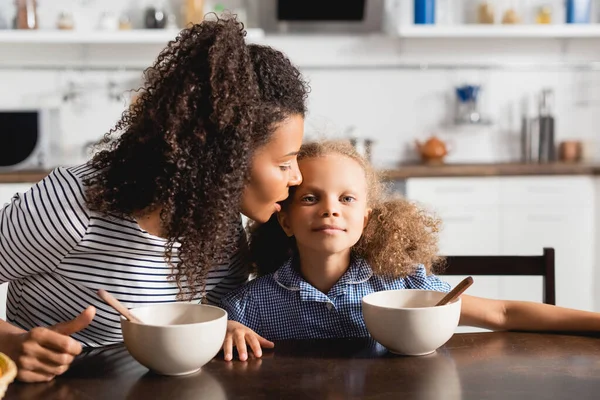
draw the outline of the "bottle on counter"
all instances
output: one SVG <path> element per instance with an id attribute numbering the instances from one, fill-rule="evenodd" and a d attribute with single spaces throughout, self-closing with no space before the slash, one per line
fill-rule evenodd
<path id="1" fill-rule="evenodd" d="M 537 162 L 538 158 L 538 141 L 537 118 L 534 114 L 531 100 L 529 96 L 525 96 L 522 100 L 521 117 L 521 161 L 525 163 Z"/>
<path id="2" fill-rule="evenodd" d="M 554 97 L 552 89 L 546 88 L 540 93 L 539 106 L 538 128 L 539 130 L 539 162 L 551 162 L 556 160 L 555 149 L 555 122 L 552 110 Z"/>

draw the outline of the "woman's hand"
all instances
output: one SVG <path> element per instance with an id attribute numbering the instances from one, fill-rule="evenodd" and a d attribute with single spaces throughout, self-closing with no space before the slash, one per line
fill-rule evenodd
<path id="1" fill-rule="evenodd" d="M 12 336 L 13 340 L 9 345 L 10 350 L 8 355 L 14 360 L 18 368 L 17 379 L 26 382 L 43 382 L 52 380 L 55 376 L 60 375 L 68 369 L 75 356 L 81 353 L 82 349 L 81 343 L 68 336 L 86 328 L 91 322 L 95 315 L 95 308 L 90 306 L 73 320 L 61 323 L 47 328 L 41 327 L 34 328 L 27 332 L 17 334 Z"/>
<path id="2" fill-rule="evenodd" d="M 248 360 L 247 345 L 249 345 L 253 353 L 257 357 L 262 357 L 262 352 L 261 347 L 268 348 L 274 348 L 274 343 L 269 341 L 255 333 L 253 330 L 238 322 L 234 321 L 228 321 L 227 326 L 227 331 L 223 346 L 224 358 L 227 362 L 233 359 L 233 346 L 237 347 L 239 359 L 242 361 Z"/>

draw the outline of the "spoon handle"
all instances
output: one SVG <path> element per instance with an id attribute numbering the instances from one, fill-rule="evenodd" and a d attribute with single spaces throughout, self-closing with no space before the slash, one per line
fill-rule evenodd
<path id="1" fill-rule="evenodd" d="M 444 305 L 454 300 L 460 296 L 467 288 L 471 286 L 473 282 L 473 279 L 470 275 L 463 280 L 434 306 L 439 306 Z"/>
<path id="2" fill-rule="evenodd" d="M 138 323 L 142 324 L 143 322 L 136 317 L 124 306 L 120 302 L 104 289 L 99 289 L 97 293 L 100 298 L 113 308 L 120 314 L 128 320 L 132 322 Z"/>

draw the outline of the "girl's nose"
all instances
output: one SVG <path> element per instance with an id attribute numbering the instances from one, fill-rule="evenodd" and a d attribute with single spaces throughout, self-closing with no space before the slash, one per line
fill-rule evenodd
<path id="1" fill-rule="evenodd" d="M 330 199 L 332 200 L 325 200 L 323 203 L 323 207 L 321 213 L 322 217 L 336 217 L 340 215 L 336 200 Z"/>

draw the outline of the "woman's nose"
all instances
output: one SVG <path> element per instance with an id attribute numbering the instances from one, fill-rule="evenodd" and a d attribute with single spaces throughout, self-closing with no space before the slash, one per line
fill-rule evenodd
<path id="1" fill-rule="evenodd" d="M 288 186 L 297 186 L 301 184 L 302 182 L 302 176 L 298 166 L 297 162 L 295 162 L 292 167 L 288 184 Z"/>

